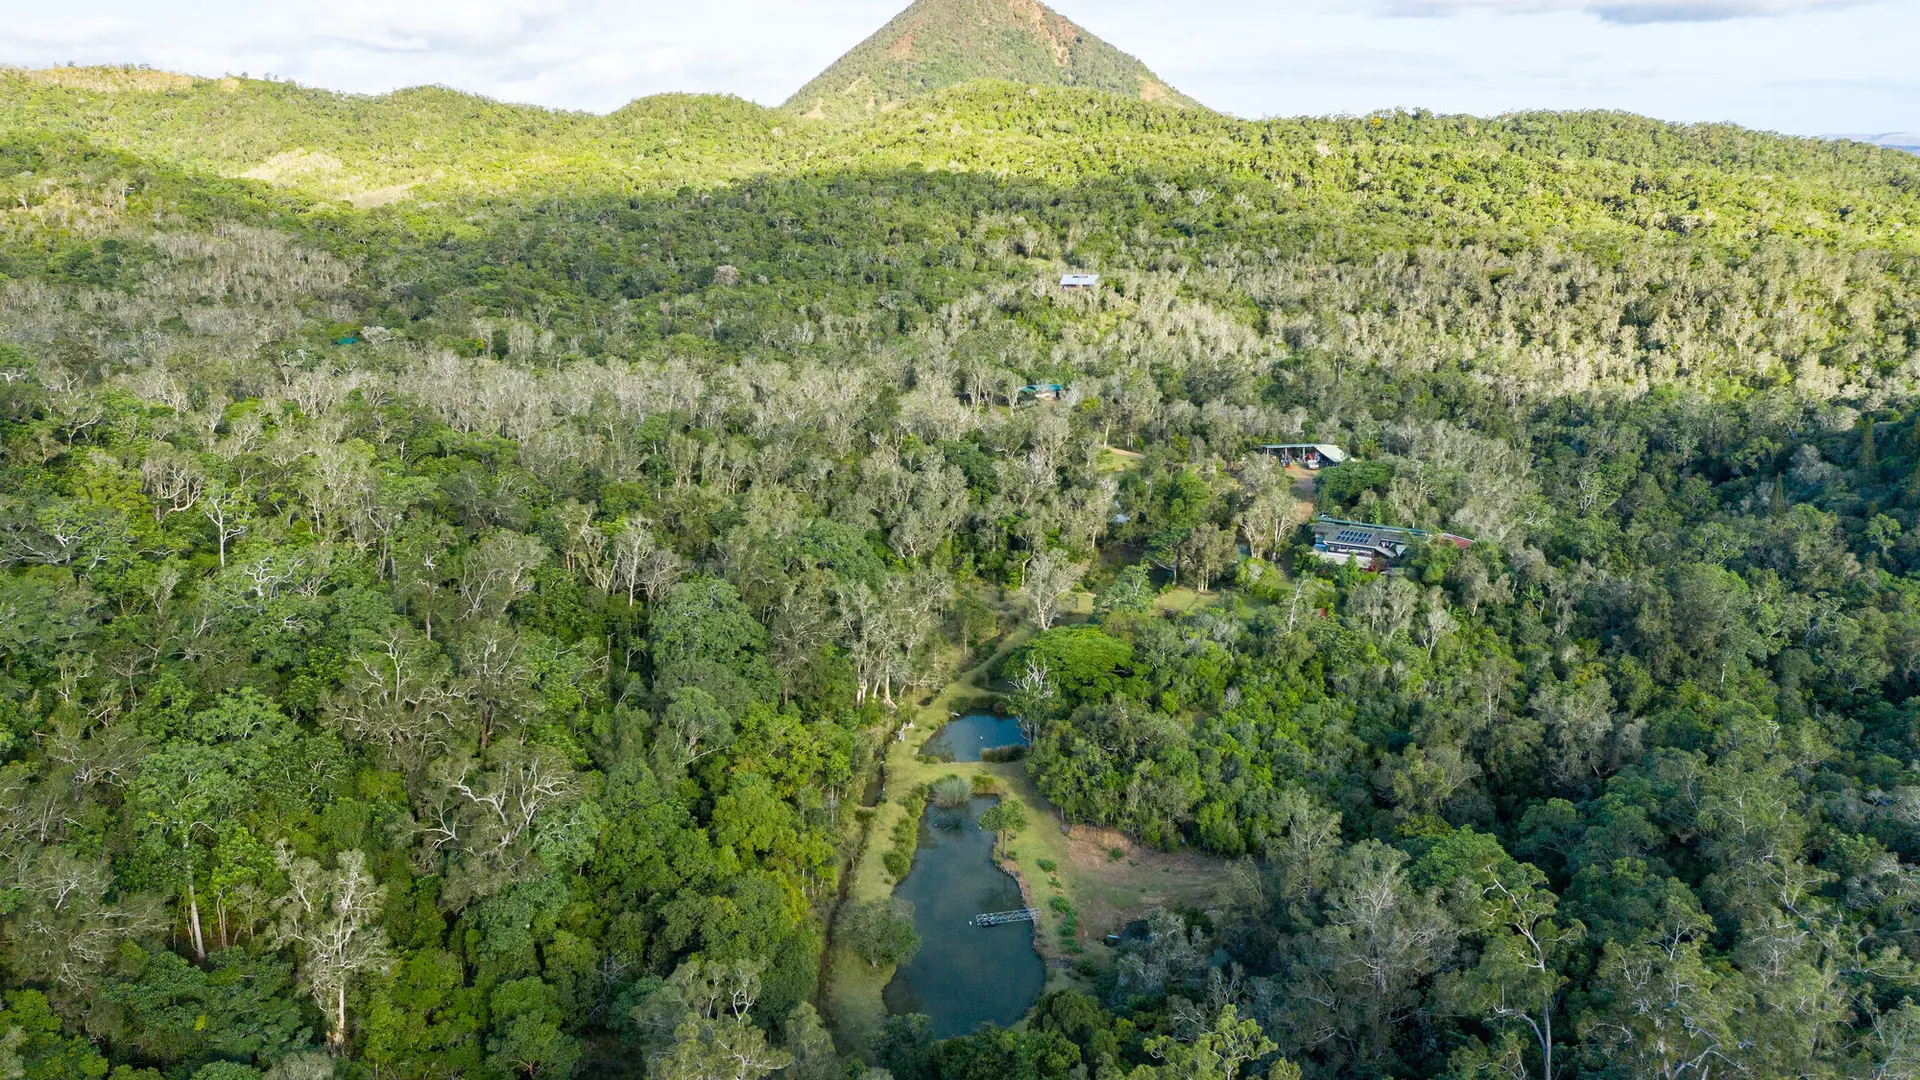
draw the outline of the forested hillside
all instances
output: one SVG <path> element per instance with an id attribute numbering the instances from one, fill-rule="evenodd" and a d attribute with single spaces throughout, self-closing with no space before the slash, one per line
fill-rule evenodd
<path id="1" fill-rule="evenodd" d="M 71 69 L 0 77 L 0 1078 L 626 1077 L 965 1080 L 1011 1077 L 1896 1077 L 1920 1075 L 1920 778 L 1920 158 L 1877 148 L 1595 114 L 1242 121 L 1078 89 L 972 82 L 861 122 L 817 121 L 724 98 L 648 98 L 603 118 L 506 106 L 432 88 L 365 99 L 258 81 Z M 1029 772 L 1062 817 L 1224 859 L 1213 904 L 1161 913 L 1107 965 L 1088 960 L 1019 1027 L 937 1043 L 908 1015 L 867 1045 L 835 1044 L 819 1011 L 822 958 L 862 830 L 877 759 L 911 705 L 1000 648 L 999 688 L 1035 733 Z M 1337 443 L 1359 459 L 1320 474 L 1319 511 L 1463 534 L 1386 577 L 1315 560 L 1294 485 L 1257 444 Z M 1176 587 L 1202 594 L 1178 616 L 1153 601 Z M 1065 270 L 1100 272 L 1097 289 L 1061 291 Z"/>

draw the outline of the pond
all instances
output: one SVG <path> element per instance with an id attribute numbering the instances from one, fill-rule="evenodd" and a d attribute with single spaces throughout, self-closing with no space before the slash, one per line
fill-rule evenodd
<path id="1" fill-rule="evenodd" d="M 924 744 L 920 752 L 923 757 L 942 762 L 976 762 L 982 760 L 982 751 L 1003 747 L 1026 746 L 1028 741 L 1022 732 L 1017 718 L 995 716 L 990 714 L 976 713 L 954 719 L 947 723 Z"/>
<path id="2" fill-rule="evenodd" d="M 1017 882 L 992 862 L 993 835 L 978 828 L 978 816 L 997 799 L 975 796 L 966 808 L 944 811 L 930 806 L 920 826 L 919 846 L 910 873 L 894 893 L 914 906 L 914 925 L 922 940 L 914 960 L 900 967 L 884 991 L 884 1000 L 891 1014 L 923 1013 L 929 1016 L 935 1038 L 967 1034 L 983 1021 L 1010 1027 L 1025 1014 L 1044 988 L 1045 968 L 1033 945 L 1033 924 L 1022 922 L 986 927 L 969 925 L 975 915 L 1024 907 Z"/>

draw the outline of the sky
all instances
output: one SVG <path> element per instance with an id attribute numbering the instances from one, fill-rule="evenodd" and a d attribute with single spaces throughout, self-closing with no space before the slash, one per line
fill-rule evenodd
<path id="1" fill-rule="evenodd" d="M 1057 0 L 1053 6 L 1083 27 L 1139 57 L 1171 84 L 1209 106 L 1241 116 L 1356 114 L 1395 106 L 1486 115 L 1528 108 L 1617 108 L 1677 121 L 1731 121 L 1763 129 L 1809 135 L 1920 130 L 1920 0 Z M 775 105 L 898 11 L 907 0 L 74 0 L 58 4 L 0 0 L 0 65 L 133 63 L 194 74 L 271 76 L 319 87 L 370 94 L 433 82 L 509 101 L 605 112 L 646 94 L 668 91 L 724 92 Z"/>

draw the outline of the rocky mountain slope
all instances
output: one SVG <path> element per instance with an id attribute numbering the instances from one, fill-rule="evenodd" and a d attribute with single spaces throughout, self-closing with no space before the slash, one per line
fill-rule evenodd
<path id="1" fill-rule="evenodd" d="M 1193 107 L 1196 103 L 1171 88 L 1136 58 L 1119 50 L 1035 0 L 919 0 L 794 95 L 786 105 L 815 117 L 854 117 L 892 108 L 915 97 L 975 79 L 999 79 L 1036 85 L 1060 85 L 1099 89 L 1146 101 Z"/>

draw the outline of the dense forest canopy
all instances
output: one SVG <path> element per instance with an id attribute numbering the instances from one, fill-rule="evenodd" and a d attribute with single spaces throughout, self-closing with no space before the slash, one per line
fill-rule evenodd
<path id="1" fill-rule="evenodd" d="M 1920 160 L 1893 151 L 1598 113 L 1246 121 L 1071 89 L 973 82 L 859 122 L 818 121 L 722 98 L 649 98 L 602 118 L 506 106 L 434 88 L 366 99 L 253 80 L 69 68 L 0 78 L 0 1078 L 633 1077 L 1008 1078 L 1916 1076 L 1920 840 Z M 823 957 L 852 948 L 877 967 L 910 954 L 895 911 L 840 903 L 880 757 L 917 700 L 1000 653 L 999 686 L 1035 737 L 1025 768 L 1061 818 L 1215 858 L 1214 903 L 1161 913 L 1107 965 L 1088 960 L 1020 1026 L 935 1043 L 913 1015 L 854 1046 L 820 1012 Z M 1468 536 L 1471 547 L 1422 543 L 1391 576 L 1316 559 L 1305 520 L 1311 512 Z M 1351 450 L 1307 495 L 1257 446 L 1304 440 Z M 1060 290 L 1066 270 L 1100 272 L 1097 289 Z M 884 792 L 918 811 L 939 792 Z M 1203 594 L 1171 614 L 1157 592 Z"/>

